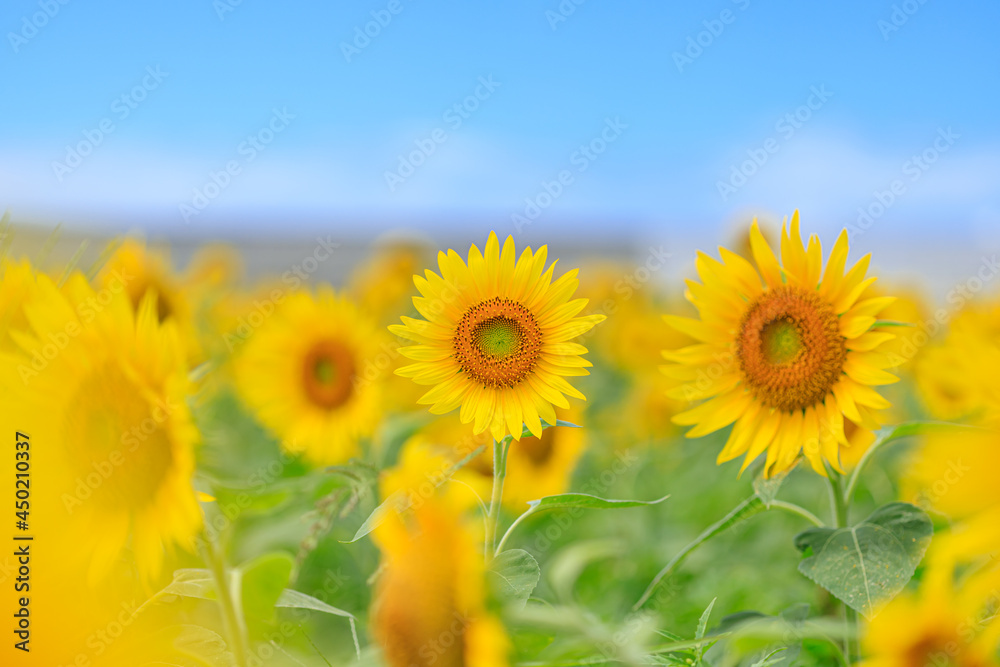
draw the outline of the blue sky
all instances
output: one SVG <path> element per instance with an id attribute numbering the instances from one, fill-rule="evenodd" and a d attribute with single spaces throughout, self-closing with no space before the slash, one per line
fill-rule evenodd
<path id="1" fill-rule="evenodd" d="M 515 230 L 521 215 L 521 233 L 719 228 L 748 213 L 784 215 L 796 207 L 821 230 L 858 223 L 858 207 L 878 213 L 877 196 L 887 204 L 866 232 L 883 241 L 907 233 L 980 237 L 1000 227 L 1000 23 L 1000 4 L 967 0 L 848 0 L 837 3 L 714 0 L 710 2 L 581 2 L 432 3 L 425 0 L 367 0 L 347 3 L 184 0 L 168 3 L 10 0 L 0 11 L 0 205 L 19 218 L 190 231 L 276 230 L 362 223 L 366 231 L 408 225 L 430 229 L 475 224 Z"/>

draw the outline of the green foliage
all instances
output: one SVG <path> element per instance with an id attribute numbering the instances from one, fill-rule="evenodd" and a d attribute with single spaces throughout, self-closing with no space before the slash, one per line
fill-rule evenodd
<path id="1" fill-rule="evenodd" d="M 871 618 L 880 607 L 898 594 L 911 578 L 929 544 L 933 529 L 930 519 L 921 509 L 906 503 L 891 503 L 880 508 L 863 521 L 848 528 L 813 528 L 796 535 L 795 546 L 806 555 L 798 570 L 864 616 Z"/>
<path id="2" fill-rule="evenodd" d="M 490 562 L 487 577 L 498 600 L 517 609 L 522 609 L 534 590 L 540 578 L 540 568 L 534 557 L 526 551 L 519 549 L 511 549 L 500 554 Z"/>

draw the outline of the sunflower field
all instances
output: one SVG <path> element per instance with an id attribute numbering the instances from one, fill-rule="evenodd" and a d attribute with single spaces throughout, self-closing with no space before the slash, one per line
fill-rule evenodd
<path id="1" fill-rule="evenodd" d="M 595 255 L 567 268 L 544 246 L 531 248 L 492 232 L 472 247 L 447 248 L 408 238 L 375 243 L 365 257 L 343 258 L 321 243 L 311 252 L 351 266 L 337 285 L 292 272 L 242 279 L 235 248 L 207 244 L 179 267 L 163 245 L 130 236 L 64 261 L 19 253 L 8 218 L 0 270 L 0 353 L 5 450 L 3 500 L 15 528 L 3 571 L 6 665 L 516 667 L 593 665 L 963 667 L 1000 666 L 1000 569 L 993 555 L 1000 549 L 1000 382 L 1000 301 L 993 295 L 936 303 L 911 286 L 877 283 L 870 254 L 851 259 L 847 230 L 824 246 L 796 210 L 778 230 L 752 222 L 722 246 L 680 260 L 689 268 L 683 284 L 639 279 L 634 262 Z"/>

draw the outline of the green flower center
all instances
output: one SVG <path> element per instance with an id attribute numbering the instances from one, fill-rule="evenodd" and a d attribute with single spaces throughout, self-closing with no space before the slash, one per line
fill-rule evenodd
<path id="1" fill-rule="evenodd" d="M 503 317 L 494 317 L 481 322 L 476 328 L 473 333 L 475 344 L 484 355 L 494 358 L 505 358 L 518 351 L 523 339 L 521 328 L 516 321 Z"/>
<path id="2" fill-rule="evenodd" d="M 803 343 L 801 333 L 797 325 L 789 318 L 781 318 L 765 325 L 761 334 L 762 350 L 767 361 L 774 364 L 785 364 L 795 360 L 803 348 Z"/>

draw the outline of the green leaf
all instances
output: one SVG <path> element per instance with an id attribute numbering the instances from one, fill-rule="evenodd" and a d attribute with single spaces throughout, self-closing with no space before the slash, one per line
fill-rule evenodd
<path id="1" fill-rule="evenodd" d="M 215 583 L 211 571 L 207 569 L 179 569 L 174 572 L 173 581 L 162 589 L 155 597 L 166 595 L 174 595 L 211 600 L 217 600 Z"/>
<path id="2" fill-rule="evenodd" d="M 786 646 L 773 650 L 751 666 L 752 667 L 769 667 L 779 662 L 784 658 L 781 657 L 775 657 L 780 653 L 787 650 Z"/>
<path id="3" fill-rule="evenodd" d="M 882 327 L 913 327 L 916 326 L 912 323 L 900 321 L 892 320 L 876 320 L 876 321 L 871 328 Z"/>
<path id="4" fill-rule="evenodd" d="M 273 620 L 275 605 L 288 583 L 294 563 L 291 556 L 283 552 L 276 552 L 260 556 L 240 566 L 241 582 L 241 598 L 245 616 L 249 618 L 269 621 Z"/>
<path id="5" fill-rule="evenodd" d="M 332 615 L 353 619 L 354 615 L 344 610 L 332 606 L 316 598 L 292 589 L 284 589 L 278 599 L 274 606 L 284 608 L 297 608 L 313 610 Z"/>
<path id="6" fill-rule="evenodd" d="M 517 609 L 522 609 L 539 581 L 540 575 L 540 568 L 534 557 L 523 549 L 514 549 L 501 552 L 489 565 L 488 576 L 498 599 L 513 606 Z"/>
<path id="7" fill-rule="evenodd" d="M 614 509 L 657 504 L 667 499 L 670 495 L 651 501 L 606 499 L 587 494 L 577 493 L 568 493 L 540 498 L 528 502 L 529 506 L 537 512 L 548 509 L 569 508 Z"/>
<path id="8" fill-rule="evenodd" d="M 799 571 L 867 618 L 871 618 L 881 606 L 898 594 L 910 579 L 929 545 L 933 529 L 930 519 L 922 510 L 908 503 L 891 503 L 880 508 L 859 524 L 848 528 L 812 528 L 795 537 L 795 546 L 808 556 L 799 563 Z"/>
<path id="9" fill-rule="evenodd" d="M 700 640 L 704 638 L 711 613 L 717 598 L 713 598 L 700 617 L 696 630 L 695 639 Z M 699 645 L 696 649 L 696 655 L 699 661 L 703 658 L 704 652 L 707 647 L 704 645 Z"/>

